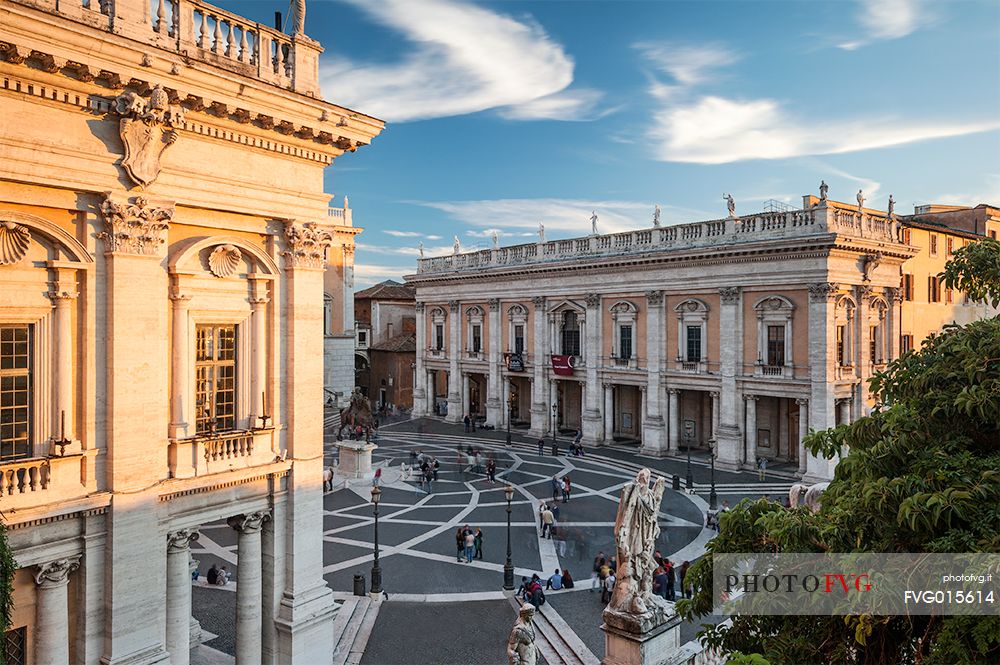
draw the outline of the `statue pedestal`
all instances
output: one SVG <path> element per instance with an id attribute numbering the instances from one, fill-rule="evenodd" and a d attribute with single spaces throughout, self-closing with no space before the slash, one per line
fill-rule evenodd
<path id="1" fill-rule="evenodd" d="M 342 441 L 337 443 L 339 450 L 339 465 L 336 472 L 341 476 L 347 478 L 361 478 L 372 472 L 372 463 L 371 452 L 378 447 L 374 444 L 361 441 Z"/>
<path id="2" fill-rule="evenodd" d="M 665 661 L 676 652 L 680 645 L 680 617 L 674 613 L 664 622 L 642 633 L 632 632 L 609 624 L 609 617 L 605 612 L 605 623 L 600 627 L 605 634 L 605 656 L 600 665 L 656 665 Z"/>

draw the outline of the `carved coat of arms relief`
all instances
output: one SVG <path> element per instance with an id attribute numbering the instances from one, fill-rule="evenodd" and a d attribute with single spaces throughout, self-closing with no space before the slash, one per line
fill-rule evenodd
<path id="1" fill-rule="evenodd" d="M 146 187 L 156 179 L 160 172 L 162 153 L 177 140 L 176 128 L 183 124 L 183 110 L 179 105 L 170 105 L 168 93 L 158 85 L 151 91 L 148 101 L 134 91 L 127 91 L 115 99 L 113 108 L 121 117 L 119 128 L 125 154 L 122 165 L 132 180 L 141 187 Z"/>

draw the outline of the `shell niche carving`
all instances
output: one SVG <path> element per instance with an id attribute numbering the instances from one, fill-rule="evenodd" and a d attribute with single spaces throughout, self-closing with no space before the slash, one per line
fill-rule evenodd
<path id="1" fill-rule="evenodd" d="M 236 247 L 230 244 L 218 245 L 211 253 L 208 258 L 208 262 L 210 270 L 216 277 L 223 278 L 233 275 L 238 269 L 242 256 L 240 250 Z"/>
<path id="2" fill-rule="evenodd" d="M 30 242 L 30 233 L 27 228 L 12 221 L 2 221 L 0 225 L 0 265 L 10 265 L 18 262 L 26 255 Z"/>

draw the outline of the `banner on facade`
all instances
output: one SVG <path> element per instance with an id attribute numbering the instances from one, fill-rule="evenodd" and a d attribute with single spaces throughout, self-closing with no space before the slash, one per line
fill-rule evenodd
<path id="1" fill-rule="evenodd" d="M 524 365 L 523 355 L 519 353 L 505 353 L 504 358 L 507 369 L 511 372 L 523 372 L 525 368 Z"/>
<path id="2" fill-rule="evenodd" d="M 574 373 L 573 356 L 569 355 L 552 355 L 551 358 L 553 373 L 560 376 L 572 376 Z"/>

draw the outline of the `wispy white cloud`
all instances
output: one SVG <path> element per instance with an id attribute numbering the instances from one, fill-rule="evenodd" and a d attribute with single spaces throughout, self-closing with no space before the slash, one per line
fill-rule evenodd
<path id="1" fill-rule="evenodd" d="M 400 34 L 408 44 L 401 59 L 392 63 L 354 61 L 341 57 L 322 60 L 320 75 L 322 86 L 341 103 L 394 122 L 459 115 L 508 106 L 507 117 L 518 119 L 556 118 L 569 120 L 592 115 L 600 93 L 586 89 L 567 90 L 573 80 L 574 62 L 564 49 L 530 18 L 515 18 L 483 7 L 454 0 L 379 0 L 346 0 L 380 24 Z"/>
<path id="2" fill-rule="evenodd" d="M 354 245 L 360 251 L 383 255 L 410 256 L 419 256 L 419 243 L 415 242 L 412 246 L 397 246 L 373 245 L 361 242 L 359 242 Z M 443 245 L 439 246 L 425 246 L 425 254 L 438 254 L 449 253 L 453 250 L 451 245 Z"/>
<path id="3" fill-rule="evenodd" d="M 598 213 L 598 231 L 602 234 L 652 226 L 653 203 L 615 200 L 540 198 L 536 199 L 505 199 L 433 202 L 429 201 L 411 201 L 410 203 L 439 210 L 445 213 L 455 221 L 475 227 L 485 227 L 487 235 L 494 229 L 513 229 L 512 233 L 527 237 L 536 235 L 539 223 L 543 223 L 548 237 L 550 232 L 564 237 L 588 235 L 591 230 L 590 218 L 593 211 Z M 662 220 L 664 224 L 704 218 L 705 213 L 667 205 L 662 205 Z"/>
<path id="4" fill-rule="evenodd" d="M 995 118 L 959 120 L 922 120 L 884 115 L 831 120 L 798 117 L 777 100 L 766 98 L 738 99 L 701 93 L 700 88 L 726 74 L 723 68 L 739 61 L 740 55 L 720 45 L 690 47 L 682 45 L 641 43 L 634 45 L 656 71 L 669 75 L 673 81 L 663 81 L 655 74 L 650 74 L 647 92 L 660 107 L 652 113 L 653 121 L 648 131 L 654 158 L 663 161 L 717 164 L 753 159 L 775 159 L 799 156 L 845 153 L 981 132 L 1000 128 L 1000 120 Z"/>
<path id="5" fill-rule="evenodd" d="M 922 203 L 934 203 L 946 205 L 974 206 L 980 204 L 986 204 L 996 206 L 1000 205 L 1000 173 L 985 174 L 983 184 L 964 192 L 943 192 Z"/>
<path id="6" fill-rule="evenodd" d="M 391 236 L 396 237 L 422 237 L 422 233 L 411 231 L 404 231 L 389 229 L 383 230 L 383 232 Z"/>
<path id="7" fill-rule="evenodd" d="M 603 99 L 604 93 L 595 89 L 582 87 L 567 90 L 519 104 L 500 109 L 499 113 L 501 117 L 512 120 L 565 120 L 586 121 L 595 120 L 615 112 L 619 107 L 601 107 L 600 103 Z"/>
<path id="8" fill-rule="evenodd" d="M 931 19 L 931 14 L 926 4 L 920 0 L 859 0 L 858 22 L 863 30 L 861 37 L 840 43 L 837 47 L 847 50 L 855 50 L 874 41 L 896 39 L 909 35 Z"/>

